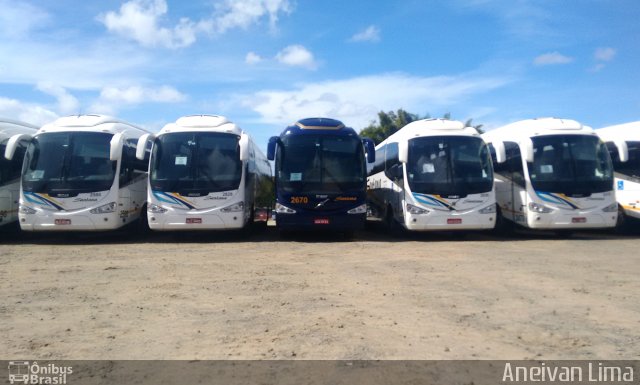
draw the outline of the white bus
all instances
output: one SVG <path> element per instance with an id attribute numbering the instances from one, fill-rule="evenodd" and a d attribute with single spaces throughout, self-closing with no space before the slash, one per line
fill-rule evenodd
<path id="1" fill-rule="evenodd" d="M 426 119 L 410 123 L 376 146 L 375 162 L 368 172 L 368 216 L 370 220 L 383 220 L 391 229 L 398 224 L 409 230 L 472 230 L 491 229 L 495 226 L 496 208 L 491 160 L 488 148 L 475 128 L 465 126 L 462 122 L 439 119 Z"/>
<path id="2" fill-rule="evenodd" d="M 81 231 L 112 230 L 133 222 L 140 218 L 146 201 L 146 185 L 148 162 L 136 160 L 136 147 L 139 137 L 148 132 L 125 122 L 103 115 L 79 115 L 60 118 L 40 128 L 30 141 L 24 160 L 22 175 L 19 214 L 20 228 L 25 231 Z M 8 159 L 14 155 L 16 144 L 14 136 L 7 147 Z"/>
<path id="3" fill-rule="evenodd" d="M 193 115 L 179 118 L 175 123 L 168 124 L 156 135 L 146 135 L 140 138 L 138 148 L 143 150 L 145 142 L 153 142 L 148 182 L 148 207 L 149 227 L 153 230 L 194 230 L 217 229 L 239 229 L 255 222 L 265 222 L 273 206 L 273 184 L 270 163 L 248 134 L 222 116 L 208 115 Z"/>
<path id="4" fill-rule="evenodd" d="M 4 119 L 0 119 L 0 227 L 17 221 L 18 217 L 18 210 L 20 183 L 20 176 L 25 151 L 28 143 L 27 140 L 37 131 L 37 127 L 26 123 Z M 11 136 L 19 135 L 13 141 L 17 141 L 15 147 L 14 153 L 9 160 L 5 156 L 6 148 Z"/>
<path id="5" fill-rule="evenodd" d="M 567 230 L 585 228 L 605 228 L 614 226 L 617 218 L 617 209 L 613 187 L 613 168 L 607 148 L 593 129 L 573 120 L 550 118 L 540 118 L 520 121 L 489 131 L 483 135 L 495 157 L 494 166 L 499 223 L 508 226 L 511 222 L 530 229 Z"/>
<path id="6" fill-rule="evenodd" d="M 597 130 L 598 134 L 608 147 L 613 162 L 616 194 L 618 205 L 618 225 L 624 224 L 626 219 L 631 218 L 640 219 L 640 121 L 602 128 Z"/>

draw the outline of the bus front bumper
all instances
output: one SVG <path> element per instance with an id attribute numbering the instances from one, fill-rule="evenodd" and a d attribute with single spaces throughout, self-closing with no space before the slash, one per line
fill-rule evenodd
<path id="1" fill-rule="evenodd" d="M 150 228 L 155 231 L 162 231 L 187 230 L 191 231 L 204 230 L 210 230 L 241 229 L 244 225 L 244 220 L 245 214 L 242 212 L 222 213 L 218 212 L 212 213 L 190 213 L 186 215 L 162 214 L 148 212 L 148 223 Z"/>
<path id="2" fill-rule="evenodd" d="M 466 214 L 456 215 L 432 213 L 425 215 L 407 215 L 404 225 L 408 230 L 415 231 L 446 231 L 469 230 L 489 230 L 494 228 L 496 219 L 496 214 L 479 214 L 476 212 L 472 215 Z"/>
<path id="3" fill-rule="evenodd" d="M 99 231 L 114 230 L 125 225 L 123 219 L 119 217 L 118 213 L 96 214 L 90 214 L 82 215 L 78 214 L 68 215 L 57 213 L 20 214 L 19 215 L 19 222 L 20 226 L 23 231 Z"/>
<path id="4" fill-rule="evenodd" d="M 598 213 L 578 213 L 569 214 L 560 214 L 552 215 L 546 214 L 528 213 L 527 218 L 527 224 L 529 228 L 536 229 L 576 229 L 574 230 L 585 229 L 610 228 L 615 227 L 617 220 L 617 213 L 604 212 Z"/>
<path id="5" fill-rule="evenodd" d="M 336 231 L 355 231 L 364 229 L 366 214 L 332 214 L 322 215 L 322 213 L 304 214 L 290 214 L 278 213 L 276 216 L 276 224 L 279 229 L 293 231 L 315 231 L 319 230 Z"/>

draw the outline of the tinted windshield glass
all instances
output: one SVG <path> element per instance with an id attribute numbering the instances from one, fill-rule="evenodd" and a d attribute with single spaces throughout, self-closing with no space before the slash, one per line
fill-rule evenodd
<path id="1" fill-rule="evenodd" d="M 623 174 L 623 175 L 635 178 L 640 178 L 640 142 L 627 142 L 629 157 L 628 162 L 620 162 L 617 154 L 613 159 L 614 170 L 619 173 Z"/>
<path id="2" fill-rule="evenodd" d="M 113 184 L 117 162 L 109 160 L 111 134 L 90 132 L 65 132 L 63 133 L 46 133 L 39 135 L 33 139 L 28 148 L 24 168 L 22 183 L 25 191 L 51 193 L 76 193 L 102 191 L 109 190 Z"/>
<path id="3" fill-rule="evenodd" d="M 174 133 L 163 135 L 155 140 L 151 163 L 151 176 L 150 180 L 152 189 L 162 191 L 202 193 L 233 190 L 239 187 L 242 174 L 242 164 L 239 159 L 239 136 L 231 134 L 201 132 L 203 133 Z"/>
<path id="4" fill-rule="evenodd" d="M 324 135 L 296 135 L 283 138 L 281 144 L 278 148 L 277 164 L 276 165 L 279 189 L 290 192 L 327 193 L 339 193 L 356 190 L 362 190 L 365 185 L 365 171 L 363 147 L 359 137 Z"/>
<path id="5" fill-rule="evenodd" d="M 413 138 L 409 142 L 409 153 L 407 166 L 408 182 L 413 192 L 446 195 L 464 195 L 481 193 L 491 191 L 493 184 L 493 176 L 488 147 L 480 138 L 474 137 L 448 136 Z"/>
<path id="6" fill-rule="evenodd" d="M 586 194 L 609 191 L 613 189 L 613 175 L 610 157 L 606 147 L 596 136 L 578 135 L 551 135 L 532 138 L 534 149 L 534 161 L 528 164 L 528 170 L 533 188 L 540 191 L 570 194 Z"/>

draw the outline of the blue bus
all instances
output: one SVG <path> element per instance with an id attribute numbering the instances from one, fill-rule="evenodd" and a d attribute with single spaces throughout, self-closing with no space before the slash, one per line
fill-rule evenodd
<path id="1" fill-rule="evenodd" d="M 354 129 L 347 127 L 339 120 L 324 118 L 308 118 L 303 119 L 288 127 L 278 136 L 270 138 L 268 146 L 267 156 L 269 160 L 275 160 L 276 218 L 276 226 L 281 231 L 327 229 L 350 233 L 364 227 L 367 209 L 366 202 L 366 185 L 367 175 L 366 162 L 375 162 L 375 144 L 369 139 L 361 139 Z"/>

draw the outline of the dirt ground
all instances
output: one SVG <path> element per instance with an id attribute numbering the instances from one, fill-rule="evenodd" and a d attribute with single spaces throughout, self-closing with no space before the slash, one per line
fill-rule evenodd
<path id="1" fill-rule="evenodd" d="M 524 234 L 507 237 L 488 235 L 415 234 L 392 238 L 381 232 L 361 232 L 348 242 L 332 235 L 279 238 L 273 229 L 248 237 L 238 233 L 154 234 L 142 238 L 129 234 L 36 236 L 24 235 L 4 236 L 0 249 L 0 331 L 1 359 L 455 359 L 640 359 L 640 236 L 587 233 L 564 239 L 546 235 Z"/>

